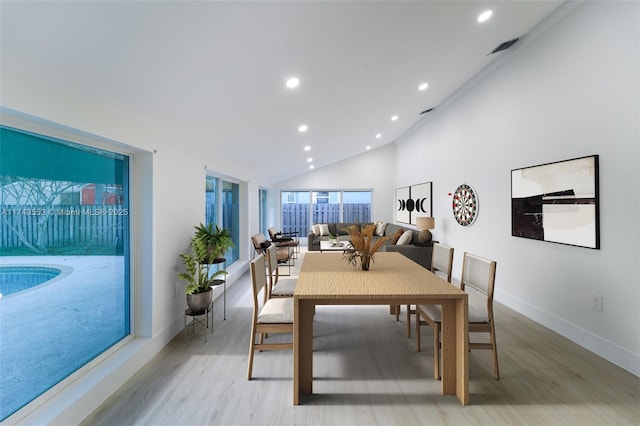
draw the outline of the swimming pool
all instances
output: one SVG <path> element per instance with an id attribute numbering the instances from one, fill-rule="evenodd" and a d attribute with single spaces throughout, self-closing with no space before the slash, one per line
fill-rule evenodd
<path id="1" fill-rule="evenodd" d="M 62 389 L 75 379 L 70 376 L 81 377 L 79 370 L 109 348 L 130 334 L 129 321 L 129 292 L 124 256 L 60 256 L 0 257 L 0 267 L 7 273 L 17 271 L 3 268 L 53 269 L 61 271 L 58 275 L 41 284 L 0 298 L 0 423 L 57 385 Z"/>
<path id="2" fill-rule="evenodd" d="M 46 267 L 30 266 L 6 266 L 0 268 L 0 297 L 6 296 L 26 290 L 44 283 L 58 276 L 62 271 L 59 269 Z"/>

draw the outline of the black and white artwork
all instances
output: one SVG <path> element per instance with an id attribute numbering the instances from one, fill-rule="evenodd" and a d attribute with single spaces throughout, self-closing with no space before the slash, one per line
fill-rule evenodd
<path id="1" fill-rule="evenodd" d="M 420 216 L 432 217 L 432 186 L 431 182 L 428 182 L 406 187 L 396 188 L 396 222 L 416 225 L 416 218 Z"/>
<path id="2" fill-rule="evenodd" d="M 512 235 L 515 236 L 596 249 L 600 249 L 599 226 L 599 207 L 598 154 L 585 157 L 511 170 L 512 208 Z"/>

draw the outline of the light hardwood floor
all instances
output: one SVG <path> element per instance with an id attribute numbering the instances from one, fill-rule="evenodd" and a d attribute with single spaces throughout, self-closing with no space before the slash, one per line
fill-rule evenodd
<path id="1" fill-rule="evenodd" d="M 403 314 L 399 323 L 390 315 L 388 306 L 323 306 L 318 308 L 314 323 L 314 395 L 295 408 L 292 404 L 292 355 L 291 351 L 257 352 L 254 359 L 253 380 L 246 380 L 251 314 L 250 283 L 248 274 L 228 289 L 226 322 L 222 320 L 222 300 L 216 305 L 214 331 L 204 344 L 200 328 L 185 344 L 181 333 L 172 342 L 100 408 L 82 423 L 86 425 L 435 425 L 640 425 L 640 379 L 507 308 L 496 303 L 495 311 L 501 380 L 492 379 L 490 351 L 472 351 L 470 357 L 470 406 L 463 407 L 455 397 L 440 395 L 440 382 L 432 378 L 433 347 L 430 327 L 422 327 L 423 352 L 416 353 L 414 340 L 407 338 Z"/>

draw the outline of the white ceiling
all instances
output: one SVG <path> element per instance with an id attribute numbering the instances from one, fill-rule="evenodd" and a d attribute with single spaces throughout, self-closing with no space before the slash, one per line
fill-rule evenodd
<path id="1" fill-rule="evenodd" d="M 525 34 L 560 5 L 561 1 L 305 1 L 271 2 L 157 1 L 17 2 L 1 0 L 0 6 L 1 66 L 51 86 L 96 105 L 143 122 L 176 137 L 175 143 L 196 143 L 240 169 L 274 183 L 309 171 L 307 157 L 312 157 L 316 168 L 362 153 L 368 144 L 373 148 L 392 142 L 417 123 L 420 111 L 437 106 L 497 56 L 488 54 L 499 44 Z M 484 24 L 476 23 L 477 14 L 490 7 L 495 14 Z M 285 78 L 294 75 L 302 82 L 297 90 L 285 89 Z M 302 122 L 310 128 L 304 135 L 296 130 Z M 417 86 L 428 81 L 429 89 L 419 93 Z M 305 144 L 312 147 L 310 152 L 303 152 Z M 400 117 L 392 123 L 392 114 Z"/>

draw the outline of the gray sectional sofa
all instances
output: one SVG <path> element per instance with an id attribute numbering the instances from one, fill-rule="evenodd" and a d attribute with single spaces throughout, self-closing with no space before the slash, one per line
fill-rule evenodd
<path id="1" fill-rule="evenodd" d="M 426 245 L 420 244 L 418 238 L 419 231 L 391 223 L 387 223 L 384 235 L 390 237 L 380 249 L 380 251 L 393 252 L 398 252 L 426 268 L 430 269 L 431 265 L 432 249 L 432 242 Z M 344 229 L 352 225 L 363 227 L 370 224 L 348 223 L 328 223 L 329 233 L 334 236 L 344 236 L 348 234 Z M 404 245 L 396 245 L 392 244 L 391 237 L 398 229 L 402 229 L 403 231 L 412 230 L 412 238 L 411 243 Z M 325 236 L 315 235 L 311 230 L 307 237 L 307 245 L 308 251 L 320 251 L 320 241 L 329 239 L 329 236 Z M 373 239 L 380 238 L 375 235 Z"/>

